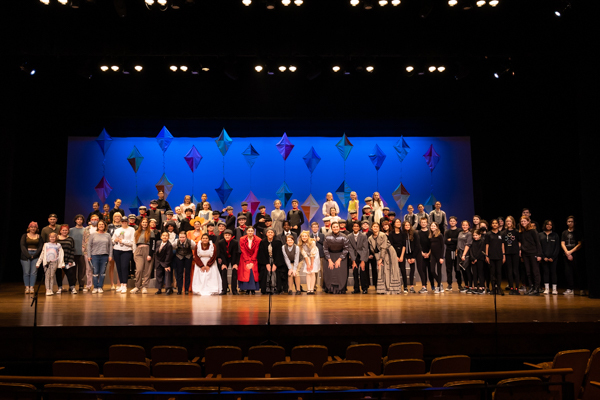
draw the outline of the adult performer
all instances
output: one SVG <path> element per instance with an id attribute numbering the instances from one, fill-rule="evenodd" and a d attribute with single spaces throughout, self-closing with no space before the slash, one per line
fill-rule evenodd
<path id="1" fill-rule="evenodd" d="M 340 232 L 339 222 L 335 222 L 331 224 L 332 234 L 325 236 L 324 247 L 324 251 L 328 266 L 323 269 L 324 279 L 324 284 L 327 289 L 328 293 L 336 294 L 345 293 L 348 273 L 347 262 L 349 251 L 349 242 L 347 236 Z"/>

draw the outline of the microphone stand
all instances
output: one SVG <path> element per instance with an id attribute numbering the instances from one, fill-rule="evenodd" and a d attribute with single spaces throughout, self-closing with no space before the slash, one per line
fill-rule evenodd
<path id="1" fill-rule="evenodd" d="M 32 338 L 32 359 L 35 359 L 36 350 L 37 334 L 37 326 L 38 304 L 38 299 L 39 291 L 41 287 L 42 283 L 42 279 L 38 279 L 38 284 L 33 296 L 32 300 L 31 307 L 34 307 L 34 316 Z M 42 264 L 42 276 L 45 276 L 46 272 Z"/>
<path id="2" fill-rule="evenodd" d="M 272 302 L 272 298 L 274 289 L 273 280 L 273 271 L 267 271 L 268 277 L 267 281 L 269 292 L 268 307 L 267 330 L 267 340 L 261 343 L 261 345 L 278 345 L 278 343 L 271 340 L 271 322 Z M 273 258 L 270 256 L 269 261 L 271 266 L 273 266 Z"/>

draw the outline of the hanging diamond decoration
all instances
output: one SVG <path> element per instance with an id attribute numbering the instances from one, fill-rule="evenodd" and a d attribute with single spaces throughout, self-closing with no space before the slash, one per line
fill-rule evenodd
<path id="1" fill-rule="evenodd" d="M 432 173 L 436 166 L 440 159 L 440 157 L 433 147 L 432 143 L 428 150 L 423 156 L 425 158 L 426 162 L 429 167 Z"/>
<path id="2" fill-rule="evenodd" d="M 250 143 L 247 148 L 242 152 L 243 157 L 244 156 L 245 160 L 250 168 L 252 168 L 256 161 L 256 158 L 260 155 Z"/>
<path id="3" fill-rule="evenodd" d="M 139 210 L 139 207 L 143 205 L 142 201 L 136 195 L 136 197 L 130 206 L 129 205 L 129 210 L 131 214 L 137 214 Z"/>
<path id="4" fill-rule="evenodd" d="M 378 172 L 386 158 L 386 156 L 378 145 L 376 144 L 372 151 L 369 155 L 369 157 L 376 170 L 377 170 Z"/>
<path id="5" fill-rule="evenodd" d="M 401 181 L 400 183 L 392 194 L 396 202 L 400 209 L 401 211 L 410 196 L 410 194 L 407 190 L 403 185 Z"/>
<path id="6" fill-rule="evenodd" d="M 350 198 L 350 194 L 352 190 L 346 182 L 347 181 L 343 181 L 335 192 L 338 197 L 342 202 L 347 209 L 349 202 Z"/>
<path id="7" fill-rule="evenodd" d="M 308 152 L 303 158 L 304 161 L 307 167 L 311 173 L 312 174 L 317 166 L 321 160 L 321 158 L 316 152 L 313 146 L 311 148 Z"/>
<path id="8" fill-rule="evenodd" d="M 228 134 L 224 128 L 223 128 L 219 136 L 215 141 L 222 155 L 225 156 L 233 141 Z"/>
<path id="9" fill-rule="evenodd" d="M 162 177 L 160 179 L 155 186 L 158 192 L 159 191 L 164 191 L 165 196 L 165 200 L 167 198 L 169 194 L 173 187 L 173 183 L 167 178 L 166 174 L 163 173 Z"/>
<path id="10" fill-rule="evenodd" d="M 283 183 L 277 191 L 276 193 L 284 208 L 287 204 L 291 198 L 293 194 L 287 185 L 285 181 Z"/>
<path id="11" fill-rule="evenodd" d="M 309 194 L 309 196 L 304 202 L 301 206 L 302 209 L 304 213 L 307 218 L 307 222 L 311 223 L 310 222 L 314 216 L 315 216 L 320 208 L 319 204 L 316 201 L 312 195 L 313 194 Z"/>
<path id="12" fill-rule="evenodd" d="M 104 176 L 103 176 L 97 185 L 96 184 L 95 190 L 98 196 L 102 203 L 105 203 L 112 190 L 111 186 Z"/>
<path id="13" fill-rule="evenodd" d="M 280 140 L 276 145 L 277 149 L 285 161 L 295 146 L 290 142 L 288 138 L 287 133 L 284 133 L 284 134 Z"/>
<path id="14" fill-rule="evenodd" d="M 344 161 L 348 158 L 349 155 L 352 150 L 353 146 L 352 144 L 344 133 L 342 138 L 340 140 L 336 145 L 337 148 Z"/>
<path id="15" fill-rule="evenodd" d="M 135 173 L 137 173 L 139 169 L 144 158 L 139 151 L 135 145 L 131 152 L 127 158 L 127 159 Z"/>
<path id="16" fill-rule="evenodd" d="M 107 133 L 105 129 L 102 130 L 102 131 L 96 140 L 96 141 L 100 147 L 103 154 L 105 156 L 109 149 L 112 143 L 112 137 Z"/>
<path id="17" fill-rule="evenodd" d="M 253 193 L 251 190 L 245 199 L 244 199 L 248 204 L 249 209 L 252 214 L 254 215 L 260 204 L 260 202 Z"/>
<path id="18" fill-rule="evenodd" d="M 402 136 L 397 142 L 394 146 L 394 148 L 399 159 L 401 163 L 402 162 L 408 154 L 410 150 L 410 148 Z"/>
<path id="19" fill-rule="evenodd" d="M 424 205 L 428 210 L 429 211 L 431 211 L 434 207 L 434 206 L 437 201 L 437 200 L 433 194 L 433 192 L 426 201 Z"/>
<path id="20" fill-rule="evenodd" d="M 159 133 L 156 137 L 157 142 L 163 152 L 167 151 L 171 143 L 174 139 L 174 138 L 165 126 L 163 126 L 163 127 Z"/>
<path id="21" fill-rule="evenodd" d="M 203 158 L 194 145 L 192 147 L 184 157 L 185 160 L 188 166 L 192 172 L 196 172 L 195 171 Z"/>
<path id="22" fill-rule="evenodd" d="M 233 189 L 223 177 L 223 179 L 221 185 L 217 188 L 215 190 L 221 201 L 223 205 L 225 205 Z"/>

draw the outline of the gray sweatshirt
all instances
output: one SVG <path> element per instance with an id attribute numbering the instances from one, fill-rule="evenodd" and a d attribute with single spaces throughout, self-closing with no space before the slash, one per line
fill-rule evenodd
<path id="1" fill-rule="evenodd" d="M 111 259 L 113 256 L 112 237 L 107 233 L 95 233 L 91 234 L 87 246 L 87 256 L 90 257 L 93 255 L 101 255 L 108 254 Z"/>

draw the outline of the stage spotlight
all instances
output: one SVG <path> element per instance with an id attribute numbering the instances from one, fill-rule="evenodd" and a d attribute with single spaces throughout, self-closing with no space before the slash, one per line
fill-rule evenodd
<path id="1" fill-rule="evenodd" d="M 414 67 L 412 66 L 407 66 L 406 69 L 406 71 L 410 73 L 414 71 Z"/>
<path id="2" fill-rule="evenodd" d="M 188 71 L 188 67 L 186 65 L 182 65 L 181 67 L 180 65 L 180 70 L 184 72 L 187 72 Z"/>
<path id="3" fill-rule="evenodd" d="M 168 68 L 172 71 L 175 72 L 178 70 L 178 67 L 174 65 L 172 65 Z"/>
<path id="4" fill-rule="evenodd" d="M 251 0 L 242 0 L 242 3 L 246 6 L 250 6 L 252 2 Z"/>
<path id="5" fill-rule="evenodd" d="M 270 10 L 274 9 L 275 8 L 275 4 L 273 3 L 276 3 L 272 0 L 267 0 L 266 3 L 266 8 Z"/>
<path id="6" fill-rule="evenodd" d="M 392 0 L 391 4 L 394 6 L 397 6 L 401 4 L 401 0 Z"/>
<path id="7" fill-rule="evenodd" d="M 386 0 L 379 0 L 379 4 L 380 6 L 384 6 L 388 4 L 388 1 Z"/>
<path id="8" fill-rule="evenodd" d="M 137 72 L 141 72 L 143 69 L 144 68 L 140 65 L 135 65 L 134 68 Z"/>
<path id="9" fill-rule="evenodd" d="M 285 72 L 287 68 L 284 66 L 279 66 L 279 68 L 278 68 L 280 72 Z"/>
<path id="10" fill-rule="evenodd" d="M 71 7 L 75 9 L 78 9 L 80 6 L 80 0 L 71 0 Z"/>
<path id="11" fill-rule="evenodd" d="M 351 6 L 357 6 L 359 4 L 359 0 L 351 0 L 350 2 Z M 50 0 L 46 0 L 48 1 Z"/>
<path id="12" fill-rule="evenodd" d="M 111 70 L 115 72 L 119 70 L 119 66 L 115 65 L 113 65 L 112 67 L 111 65 Z"/>
<path id="13" fill-rule="evenodd" d="M 257 65 L 253 68 L 257 71 L 255 72 L 261 72 L 263 70 L 263 66 L 259 65 Z"/>
<path id="14" fill-rule="evenodd" d="M 107 65 L 103 65 L 100 67 L 101 71 L 105 72 L 109 70 L 109 67 Z"/>
<path id="15" fill-rule="evenodd" d="M 68 0 L 58 0 L 58 3 L 62 5 L 66 5 L 68 4 Z"/>
<path id="16" fill-rule="evenodd" d="M 171 8 L 174 9 L 180 9 L 183 3 L 183 0 L 173 0 L 171 4 Z"/>
<path id="17" fill-rule="evenodd" d="M 364 9 L 369 10 L 373 8 L 373 5 L 372 0 L 364 0 Z"/>
<path id="18" fill-rule="evenodd" d="M 446 68 L 444 66 L 440 66 L 436 69 L 440 72 L 444 72 Z"/>
<path id="19" fill-rule="evenodd" d="M 297 68 L 296 66 L 292 65 L 289 66 L 289 71 L 292 72 L 296 72 Z"/>
<path id="20" fill-rule="evenodd" d="M 431 66 L 428 68 L 429 72 L 435 72 L 437 68 L 435 66 Z"/>
<path id="21" fill-rule="evenodd" d="M 449 6 L 452 7 L 456 6 L 458 3 L 458 1 L 456 0 L 449 0 L 448 3 Z"/>
<path id="22" fill-rule="evenodd" d="M 281 1 L 284 6 L 289 6 L 291 4 L 291 0 L 283 0 Z"/>
<path id="23" fill-rule="evenodd" d="M 26 73 L 31 76 L 35 75 L 36 71 L 36 70 L 29 65 L 28 64 L 27 62 L 23 62 L 25 63 L 21 64 L 20 69 Z"/>
<path id="24" fill-rule="evenodd" d="M 477 7 L 481 7 L 485 5 L 486 3 L 486 1 L 484 0 L 478 0 L 476 3 Z"/>
<path id="25" fill-rule="evenodd" d="M 333 65 L 332 70 L 335 72 L 339 72 L 341 68 L 339 67 L 341 66 L 336 66 L 338 65 L 334 66 Z"/>
<path id="26" fill-rule="evenodd" d="M 40 0 L 41 3 L 45 5 L 49 5 L 50 4 L 50 0 Z"/>
<path id="27" fill-rule="evenodd" d="M 366 67 L 366 71 L 371 73 L 372 71 L 373 73 L 374 67 L 370 65 Z"/>
<path id="28" fill-rule="evenodd" d="M 303 4 L 303 0 L 294 0 L 294 4 L 297 6 L 301 6 Z"/>
<path id="29" fill-rule="evenodd" d="M 147 7 L 155 5 L 154 4 L 154 0 L 145 0 L 145 3 Z"/>
<path id="30" fill-rule="evenodd" d="M 211 69 L 210 68 L 206 66 L 203 66 L 201 69 L 202 71 L 207 72 Z"/>
<path id="31" fill-rule="evenodd" d="M 499 1 L 497 0 L 490 0 L 488 4 L 492 7 L 496 7 L 499 3 Z"/>
<path id="32" fill-rule="evenodd" d="M 560 17 L 564 16 L 567 10 L 571 8 L 571 4 L 572 3 L 568 2 L 561 1 L 555 10 L 555 15 L 560 18 Z"/>
<path id="33" fill-rule="evenodd" d="M 163 7 L 167 5 L 167 0 L 157 0 L 157 2 L 160 6 L 164 6 Z"/>

